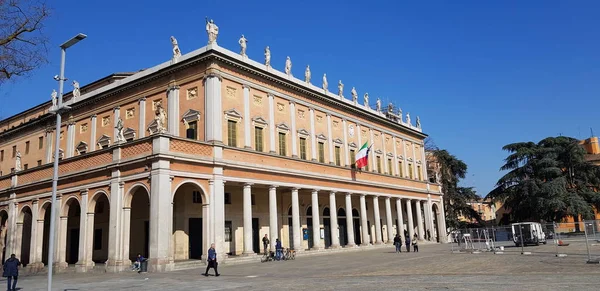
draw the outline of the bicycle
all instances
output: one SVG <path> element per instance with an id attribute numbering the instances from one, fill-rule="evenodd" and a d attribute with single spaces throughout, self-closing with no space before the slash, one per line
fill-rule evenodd
<path id="1" fill-rule="evenodd" d="M 270 251 L 266 253 L 265 252 L 261 259 L 261 262 L 275 261 L 275 253 L 271 251 Z"/>
<path id="2" fill-rule="evenodd" d="M 288 248 L 287 248 L 285 253 L 284 256 L 284 260 L 294 260 L 295 258 L 295 254 L 296 254 L 295 250 Z"/>

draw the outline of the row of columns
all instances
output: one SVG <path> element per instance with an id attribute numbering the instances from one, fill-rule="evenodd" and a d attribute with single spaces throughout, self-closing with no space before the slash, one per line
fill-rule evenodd
<path id="1" fill-rule="evenodd" d="M 397 224 L 398 233 L 403 234 L 404 230 L 404 224 L 402 206 L 402 198 L 394 198 L 390 196 L 372 196 L 375 225 L 375 236 L 373 240 L 374 244 L 392 243 L 394 235 L 391 200 L 395 199 L 398 225 Z M 425 226 L 433 233 L 433 221 L 431 209 L 431 200 L 417 200 L 404 199 L 407 212 L 408 232 L 412 239 L 414 235 L 414 225 L 412 211 L 412 202 L 416 200 L 417 221 L 417 233 L 419 240 L 425 239 L 422 215 L 421 203 L 426 203 L 425 216 L 427 222 L 432 221 Z M 243 254 L 248 255 L 254 254 L 252 239 L 252 208 L 251 203 L 252 183 L 246 183 L 243 188 L 243 243 L 244 247 Z M 269 186 L 269 225 L 270 245 L 271 249 L 275 249 L 275 238 L 279 237 L 279 232 L 277 206 L 277 186 Z M 301 244 L 301 231 L 298 188 L 291 188 L 292 210 L 292 243 L 297 249 Z M 313 189 L 311 193 L 312 222 L 313 236 L 313 249 L 323 249 L 320 236 L 316 234 L 320 228 L 319 190 Z M 371 240 L 369 236 L 366 202 L 367 195 L 359 193 L 360 215 L 363 243 L 368 245 Z M 338 229 L 336 192 L 329 192 L 330 226 L 333 232 Z M 380 219 L 379 199 L 383 197 L 385 202 L 385 210 L 388 242 L 383 241 Z M 346 247 L 355 247 L 353 219 L 346 219 L 346 225 L 348 241 Z M 345 207 L 350 215 L 352 211 L 352 193 L 345 193 Z M 331 234 L 331 248 L 340 247 L 339 236 Z"/>

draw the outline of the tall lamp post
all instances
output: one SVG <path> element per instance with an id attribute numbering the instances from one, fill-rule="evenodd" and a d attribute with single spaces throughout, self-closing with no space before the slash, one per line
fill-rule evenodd
<path id="1" fill-rule="evenodd" d="M 71 107 L 63 106 L 63 87 L 65 79 L 64 75 L 65 63 L 66 49 L 72 46 L 87 37 L 85 34 L 80 33 L 61 45 L 60 44 L 61 53 L 60 76 L 54 77 L 59 83 L 59 90 L 57 106 L 51 110 L 52 113 L 56 114 L 55 146 L 54 157 L 54 168 L 52 184 L 52 198 L 49 236 L 48 261 L 48 291 L 51 291 L 53 271 L 54 249 L 55 232 L 56 202 L 58 177 L 59 163 L 60 132 L 61 126 L 61 112 L 68 110 Z"/>

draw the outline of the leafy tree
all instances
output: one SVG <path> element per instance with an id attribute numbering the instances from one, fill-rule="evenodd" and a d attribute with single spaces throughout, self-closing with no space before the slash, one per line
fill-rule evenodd
<path id="1" fill-rule="evenodd" d="M 501 169 L 509 172 L 499 179 L 495 188 L 486 196 L 496 201 L 502 201 L 505 207 L 510 210 L 511 220 L 516 221 L 532 220 L 537 221 L 559 221 L 569 216 L 573 217 L 577 221 L 580 216 L 586 219 L 593 218 L 594 208 L 600 209 L 600 195 L 597 191 L 600 181 L 600 168 L 591 164 L 585 160 L 585 151 L 577 139 L 559 136 L 546 138 L 537 143 L 531 142 L 521 142 L 506 145 L 502 148 L 510 153 Z"/>
<path id="2" fill-rule="evenodd" d="M 459 216 L 475 220 L 480 224 L 481 218 L 478 212 L 473 209 L 468 203 L 469 202 L 480 198 L 475 192 L 472 187 L 463 187 L 457 186 L 460 180 L 465 178 L 467 171 L 467 165 L 446 150 L 440 150 L 430 141 L 426 141 L 426 148 L 434 155 L 434 162 L 437 162 L 439 166 L 440 177 L 439 177 L 444 195 L 444 206 L 446 218 L 446 224 L 448 228 L 453 229 L 460 228 L 464 223 L 459 222 Z"/>
<path id="3" fill-rule="evenodd" d="M 31 0 L 0 0 L 0 83 L 17 76 L 23 76 L 47 62 L 46 56 L 47 52 L 46 45 L 49 41 L 42 32 L 44 21 L 49 17 L 49 10 L 42 1 Z"/>

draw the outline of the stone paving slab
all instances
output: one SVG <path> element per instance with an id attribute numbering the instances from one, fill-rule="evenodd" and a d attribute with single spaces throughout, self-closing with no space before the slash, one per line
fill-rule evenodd
<path id="1" fill-rule="evenodd" d="M 205 277 L 200 275 L 204 270 L 196 269 L 162 273 L 139 274 L 132 272 L 116 274 L 60 274 L 55 276 L 54 290 L 271 290 L 476 290 L 600 290 L 600 266 L 585 264 L 585 258 L 579 257 L 556 258 L 552 255 L 536 254 L 524 256 L 513 253 L 501 255 L 491 253 L 471 254 L 451 254 L 446 245 L 425 245 L 420 247 L 421 252 L 395 254 L 392 247 L 353 252 L 344 252 L 300 257 L 293 261 L 258 263 L 238 265 L 220 266 L 221 277 Z M 20 278 L 19 286 L 25 290 L 46 290 L 46 276 L 29 276 Z M 5 284 L 5 280 L 1 279 L 0 284 Z"/>

